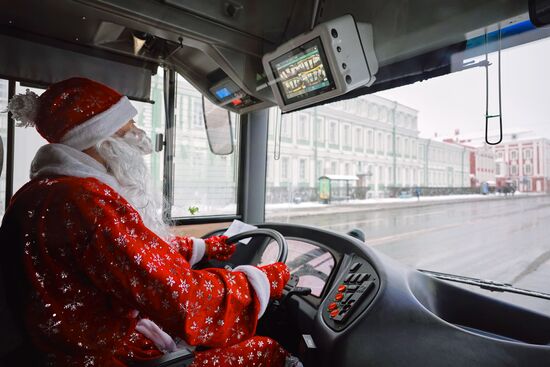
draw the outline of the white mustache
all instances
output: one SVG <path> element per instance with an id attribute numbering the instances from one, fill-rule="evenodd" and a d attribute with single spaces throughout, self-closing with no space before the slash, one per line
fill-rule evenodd
<path id="1" fill-rule="evenodd" d="M 142 155 L 146 155 L 151 154 L 153 150 L 152 147 L 152 141 L 147 135 L 145 131 L 136 127 L 132 127 L 131 129 L 126 132 L 122 138 L 129 144 L 133 147 L 140 151 Z"/>

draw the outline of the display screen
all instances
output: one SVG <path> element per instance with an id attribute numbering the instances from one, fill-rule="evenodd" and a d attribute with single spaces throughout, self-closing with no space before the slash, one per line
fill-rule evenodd
<path id="1" fill-rule="evenodd" d="M 231 92 L 226 88 L 224 87 L 215 91 L 216 96 L 221 100 L 222 100 L 231 95 Z"/>
<path id="2" fill-rule="evenodd" d="M 332 76 L 320 38 L 316 38 L 269 62 L 272 69 L 285 104 L 289 104 L 335 89 L 335 85 Z"/>

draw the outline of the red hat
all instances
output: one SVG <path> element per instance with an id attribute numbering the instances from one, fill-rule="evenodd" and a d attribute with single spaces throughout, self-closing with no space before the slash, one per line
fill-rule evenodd
<path id="1" fill-rule="evenodd" d="M 51 85 L 40 97 L 28 90 L 23 94 L 16 95 L 9 102 L 8 109 L 16 120 L 22 121 L 18 126 L 35 126 L 40 135 L 51 143 L 59 143 L 67 145 L 79 150 L 83 150 L 93 146 L 102 140 L 112 135 L 137 114 L 137 110 L 133 107 L 129 100 L 114 90 L 100 83 L 84 78 L 71 78 Z"/>

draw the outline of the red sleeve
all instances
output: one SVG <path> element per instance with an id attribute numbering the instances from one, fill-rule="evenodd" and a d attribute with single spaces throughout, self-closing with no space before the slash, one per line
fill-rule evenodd
<path id="1" fill-rule="evenodd" d="M 231 272 L 221 269 L 192 270 L 186 260 L 189 250 L 168 244 L 144 226 L 138 214 L 127 202 L 103 184 L 99 189 L 84 186 L 81 192 L 70 199 L 80 215 L 76 224 L 80 236 L 78 240 L 84 242 L 85 246 L 77 246 L 75 257 L 79 265 L 95 286 L 128 304 L 128 306 L 137 309 L 170 333 L 184 338 L 189 344 L 216 347 L 235 343 L 251 336 L 255 333 L 259 308 L 259 302 L 245 275 L 239 272 Z M 189 249 L 189 241 L 178 241 Z"/>

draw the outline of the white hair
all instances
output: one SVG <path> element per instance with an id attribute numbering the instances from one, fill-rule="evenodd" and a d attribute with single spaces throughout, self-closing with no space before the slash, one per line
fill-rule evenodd
<path id="1" fill-rule="evenodd" d="M 172 236 L 161 216 L 161 205 L 151 190 L 150 179 L 150 173 L 142 156 L 151 152 L 151 141 L 142 130 L 133 127 L 122 137 L 112 136 L 103 140 L 96 145 L 97 152 L 104 161 L 109 173 L 116 178 L 120 186 L 120 194 L 136 209 L 147 227 L 165 240 L 169 240 Z"/>

